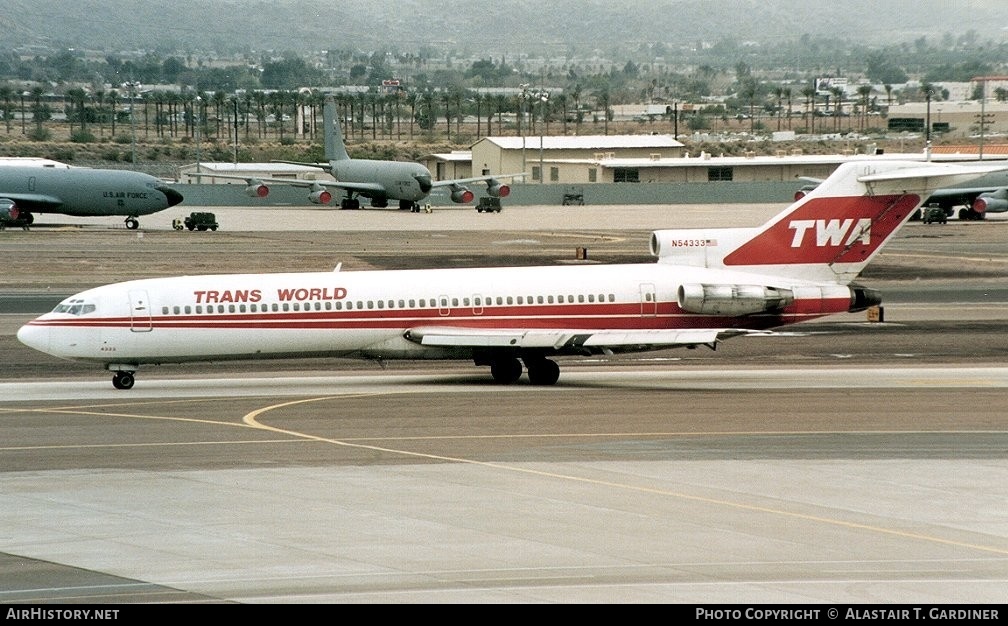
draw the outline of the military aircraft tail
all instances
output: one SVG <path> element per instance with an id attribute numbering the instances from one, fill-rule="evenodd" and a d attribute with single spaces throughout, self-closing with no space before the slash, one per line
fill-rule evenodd
<path id="1" fill-rule="evenodd" d="M 336 119 L 336 105 L 333 96 L 326 96 L 324 101 L 323 110 L 324 140 L 325 158 L 329 161 L 347 160 L 350 158 L 346 149 L 342 136 L 340 127 Z"/>

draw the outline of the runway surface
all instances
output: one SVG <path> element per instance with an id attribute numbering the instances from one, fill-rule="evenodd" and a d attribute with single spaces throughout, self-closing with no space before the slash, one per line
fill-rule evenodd
<path id="1" fill-rule="evenodd" d="M 859 315 L 839 316 L 774 337 L 731 339 L 716 351 L 667 351 L 609 361 L 565 359 L 556 387 L 494 386 L 485 371 L 470 364 L 361 363 L 338 360 L 202 365 L 142 369 L 131 392 L 114 391 L 105 372 L 55 361 L 18 347 L 11 334 L 33 312 L 11 310 L 24 294 L 45 302 L 44 286 L 3 287 L 0 347 L 9 374 L 0 380 L 0 552 L 0 603 L 240 602 L 245 603 L 1003 603 L 1008 597 L 1008 379 L 1004 264 L 1008 251 L 1004 224 L 948 224 L 943 231 L 912 223 L 864 283 L 896 288 L 881 324 Z M 387 212 L 387 233 L 297 235 L 305 241 L 341 240 L 359 267 L 401 264 L 384 253 L 406 215 Z M 57 259 L 71 237 L 39 229 L 0 236 L 0 249 L 17 252 L 24 263 Z M 260 230 L 228 240 L 226 252 L 240 260 L 282 253 Z M 465 240 L 453 230 L 437 232 L 451 258 L 470 258 L 490 240 L 478 230 Z M 550 259 L 568 246 L 536 235 L 513 245 Z M 148 231 L 145 239 L 174 250 L 167 238 L 212 235 Z M 599 242 L 599 254 L 625 258 L 631 247 Z M 110 241 L 126 247 L 137 235 L 116 231 Z M 77 281 L 95 280 L 93 266 L 82 266 Z M 438 251 L 432 246 L 414 262 L 432 262 Z M 640 232 L 625 231 L 627 240 L 646 241 Z M 578 226 L 604 232 L 604 223 Z"/>

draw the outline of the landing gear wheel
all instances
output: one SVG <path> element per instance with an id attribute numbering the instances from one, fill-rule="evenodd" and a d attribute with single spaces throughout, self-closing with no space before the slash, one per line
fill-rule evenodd
<path id="1" fill-rule="evenodd" d="M 119 371 L 114 374 L 112 381 L 113 386 L 117 389 L 127 390 L 133 387 L 135 380 L 132 372 Z"/>
<path id="2" fill-rule="evenodd" d="M 525 364 L 528 371 L 529 380 L 531 384 L 536 385 L 548 386 L 556 383 L 559 378 L 560 370 L 558 364 L 551 360 L 543 358 L 544 359 L 526 360 Z"/>
<path id="3" fill-rule="evenodd" d="M 515 358 L 502 358 L 491 363 L 491 375 L 495 381 L 501 384 L 511 384 L 518 380 L 522 373 L 522 366 L 520 361 Z"/>
<path id="4" fill-rule="evenodd" d="M 128 217 L 125 221 L 126 227 L 131 230 L 135 230 L 138 228 L 139 224 L 137 219 L 133 217 Z"/>

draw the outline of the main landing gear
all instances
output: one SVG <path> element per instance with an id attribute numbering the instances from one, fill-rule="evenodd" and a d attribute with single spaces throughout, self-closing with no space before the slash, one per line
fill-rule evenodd
<path id="1" fill-rule="evenodd" d="M 522 357 L 528 373 L 529 381 L 532 385 L 543 386 L 553 385 L 558 381 L 560 372 L 558 363 L 539 355 Z M 477 362 L 478 365 L 490 364 L 492 378 L 499 384 L 511 384 L 517 381 L 522 373 L 522 362 L 516 357 L 498 357 L 486 362 Z"/>
<path id="2" fill-rule="evenodd" d="M 138 229 L 139 223 L 137 218 L 133 216 L 126 217 L 125 224 L 127 229 L 134 230 Z"/>
<path id="3" fill-rule="evenodd" d="M 116 389 L 127 390 L 132 388 L 135 382 L 134 373 L 129 371 L 118 371 L 113 375 L 112 384 Z"/>

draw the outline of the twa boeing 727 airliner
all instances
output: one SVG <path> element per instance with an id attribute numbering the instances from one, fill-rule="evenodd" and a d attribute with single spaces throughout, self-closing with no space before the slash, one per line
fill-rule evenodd
<path id="1" fill-rule="evenodd" d="M 627 353 L 674 347 L 715 346 L 719 340 L 838 313 L 859 311 L 882 302 L 877 292 L 852 282 L 933 190 L 1005 169 L 1008 165 L 966 165 L 860 160 L 846 163 L 814 190 L 762 226 L 752 228 L 657 230 L 651 236 L 651 251 L 657 262 L 644 264 L 366 271 L 188 276 L 135 280 L 89 289 L 64 300 L 54 310 L 24 325 L 16 335 L 23 344 L 61 358 L 98 364 L 114 372 L 113 386 L 130 389 L 140 365 L 205 361 L 299 357 L 357 357 L 369 359 L 465 359 L 490 367 L 491 376 L 500 383 L 514 383 L 525 370 L 532 385 L 551 385 L 560 377 L 556 356 Z"/>

